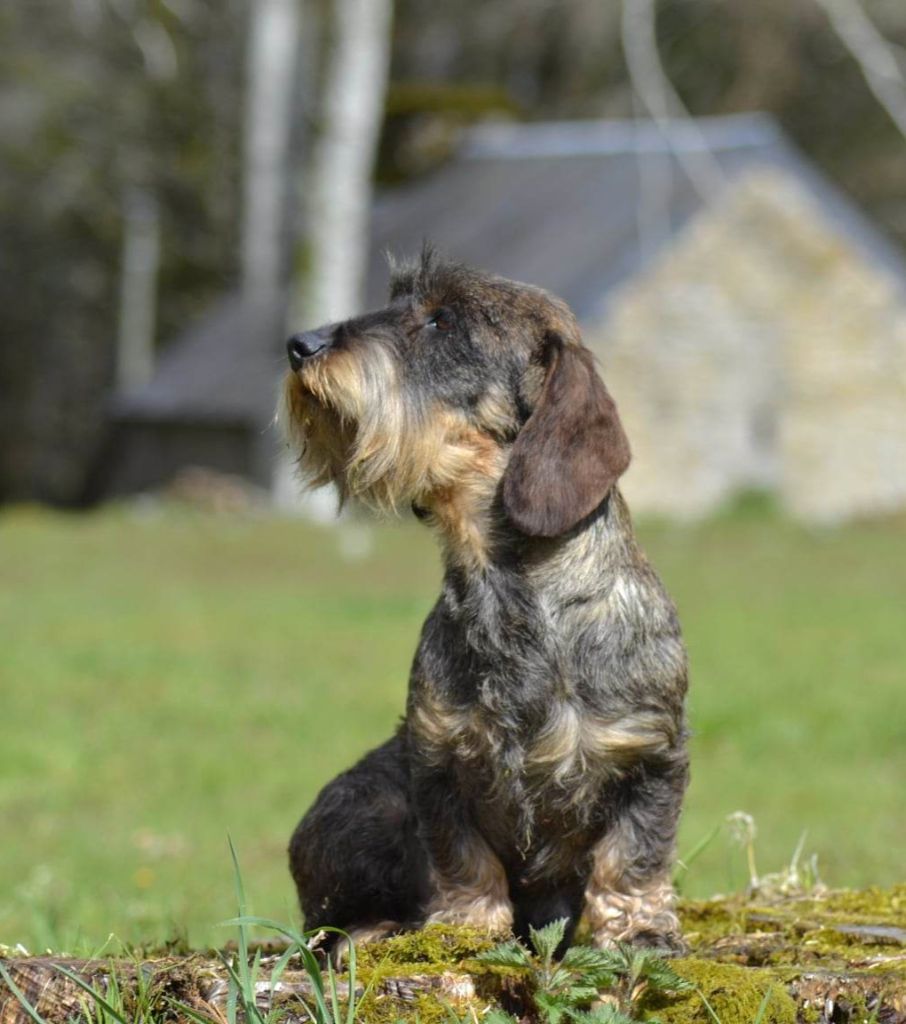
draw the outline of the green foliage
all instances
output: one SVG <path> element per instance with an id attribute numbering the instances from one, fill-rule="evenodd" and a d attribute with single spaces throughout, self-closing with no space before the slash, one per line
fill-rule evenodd
<path id="1" fill-rule="evenodd" d="M 237 928 L 237 957 L 232 960 L 218 952 L 230 979 L 230 988 L 227 1003 L 227 1024 L 278 1024 L 285 1014 L 284 1009 L 275 1002 L 278 981 L 292 958 L 299 957 L 313 987 L 310 1001 L 299 999 L 311 1024 L 354 1024 L 357 1011 L 356 981 L 357 959 L 354 945 L 343 930 L 328 928 L 319 930 L 337 933 L 347 944 L 346 973 L 348 988 L 345 1005 L 339 994 L 337 972 L 331 959 L 327 961 L 326 981 L 320 965 L 309 943 L 317 931 L 302 932 L 268 919 L 249 915 L 238 858 L 231 838 L 229 844 L 233 866 L 239 916 L 227 922 Z M 250 927 L 260 927 L 274 932 L 289 942 L 287 948 L 277 961 L 268 978 L 269 1005 L 262 1010 L 257 1003 L 257 985 L 261 977 L 261 948 L 257 949 L 253 957 L 249 959 L 249 931 Z M 220 1024 L 216 1021 L 205 1022 L 203 1017 L 184 1005 L 180 1008 L 202 1024 Z"/>
<path id="2" fill-rule="evenodd" d="M 0 345 L 0 500 L 27 497 L 66 503 L 78 501 L 106 430 L 122 242 L 124 194 L 137 186 L 154 194 L 160 207 L 163 237 L 158 324 L 164 340 L 204 308 L 232 276 L 238 219 L 238 140 L 240 136 L 242 47 L 245 19 L 238 4 L 171 4 L 157 1 L 137 4 L 4 4 L 0 21 L 0 78 L 5 84 L 7 114 L 0 142 L 0 232 L 15 257 L 0 276 L 0 296 L 5 336 L 18 342 Z M 169 69 L 155 69 L 145 60 L 148 34 L 173 58 Z"/>
<path id="3" fill-rule="evenodd" d="M 585 946 L 571 946 L 558 962 L 555 954 L 564 937 L 567 920 L 559 919 L 539 929 L 530 928 L 531 952 L 517 940 L 506 942 L 476 957 L 480 962 L 517 972 L 528 984 L 537 1013 L 546 1024 L 561 1024 L 564 1020 L 585 1024 L 627 1024 L 637 1018 L 639 1001 L 646 992 L 684 992 L 694 987 L 681 977 L 660 957 L 652 951 L 621 944 L 612 949 L 597 949 Z M 606 999 L 593 1006 L 603 993 Z"/>
<path id="4" fill-rule="evenodd" d="M 248 915 L 244 886 L 235 847 L 229 839 L 239 916 L 225 923 L 236 926 L 237 954 L 231 957 L 218 950 L 217 954 L 226 971 L 229 982 L 225 1017 L 218 1010 L 208 1014 L 168 996 L 162 1000 L 153 990 L 141 964 L 135 963 L 127 997 L 114 968 L 107 977 L 105 991 L 100 990 L 66 967 L 57 964 L 57 969 L 89 997 L 83 1002 L 82 1015 L 87 1024 L 159 1024 L 170 1017 L 172 1011 L 199 1024 L 280 1024 L 287 1010 L 276 1001 L 279 980 L 293 958 L 299 959 L 311 983 L 311 1000 L 298 999 L 310 1024 L 354 1024 L 362 997 L 367 996 L 370 986 L 360 998 L 356 993 L 356 950 L 349 941 L 346 959 L 347 996 L 340 997 L 337 972 L 332 962 L 328 959 L 326 977 L 309 944 L 314 932 L 300 932 L 273 921 Z M 250 957 L 250 930 L 254 926 L 274 931 L 289 943 L 264 979 L 260 946 Z M 18 988 L 0 960 L 0 977 L 34 1024 L 47 1024 Z M 267 980 L 268 1004 L 262 1008 L 258 1002 L 258 985 Z M 339 929 L 321 929 L 335 932 L 348 942 L 348 936 Z"/>

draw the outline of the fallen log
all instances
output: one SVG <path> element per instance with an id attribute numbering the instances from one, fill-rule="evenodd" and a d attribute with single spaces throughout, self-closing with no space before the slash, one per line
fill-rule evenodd
<path id="1" fill-rule="evenodd" d="M 712 1009 L 724 1024 L 751 1024 L 764 992 L 773 990 L 762 1024 L 906 1024 L 906 885 L 892 890 L 826 894 L 761 902 L 736 898 L 683 904 L 681 910 L 691 954 L 674 961 L 676 972 L 696 986 L 684 994 L 658 993 L 638 1004 L 641 1017 L 653 1015 L 665 1024 L 714 1024 Z M 126 1019 L 189 1021 L 193 1013 L 218 1024 L 226 1020 L 231 981 L 223 962 L 211 955 L 196 954 L 180 957 L 81 960 L 53 956 L 0 958 L 18 996 L 0 978 L 0 1024 L 35 1024 L 23 1001 L 47 1024 L 94 1019 L 91 997 L 60 969 L 70 970 L 104 997 L 118 999 Z M 446 1014 L 445 1006 L 480 1017 L 487 1008 L 498 1003 L 530 1020 L 532 1003 L 529 983 L 476 962 L 476 933 L 434 926 L 426 931 L 393 938 L 361 949 L 354 996 L 360 1003 L 359 1020 L 417 1020 L 427 1024 L 432 1005 Z M 281 1022 L 309 1021 L 315 985 L 298 957 L 293 957 L 274 985 L 269 977 L 280 956 L 271 942 L 261 957 L 255 985 L 256 1004 L 265 1012 L 278 1006 Z M 346 977 L 337 982 L 337 997 L 344 1003 L 351 997 Z"/>

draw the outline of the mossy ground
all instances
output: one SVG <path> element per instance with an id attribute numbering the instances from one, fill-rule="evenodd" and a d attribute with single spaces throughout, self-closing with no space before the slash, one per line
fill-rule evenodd
<path id="1" fill-rule="evenodd" d="M 418 931 L 401 934 L 361 948 L 357 957 L 359 979 L 367 991 L 356 1018 L 365 1024 L 388 1024 L 400 1020 L 417 1020 L 421 1024 L 450 1021 L 450 1012 L 465 1011 L 472 1000 L 457 995 L 455 985 L 440 993 L 422 993 L 412 999 L 396 997 L 383 991 L 381 983 L 389 978 L 415 978 L 445 975 L 468 975 L 473 983 L 475 993 L 484 1005 L 494 1001 L 505 987 L 505 969 L 484 964 L 477 959 L 477 955 L 493 947 L 495 940 L 478 929 L 434 924 Z"/>
<path id="2" fill-rule="evenodd" d="M 887 889 L 874 888 L 830 892 L 823 895 L 765 901 L 735 897 L 703 901 L 685 901 L 681 906 L 684 933 L 692 951 L 709 958 L 755 966 L 820 966 L 826 970 L 870 966 L 876 970 L 888 959 L 893 965 L 906 945 L 906 884 Z"/>
<path id="3" fill-rule="evenodd" d="M 677 973 L 696 987 L 684 993 L 648 992 L 639 1003 L 640 1018 L 670 1024 L 716 1024 L 712 1010 L 722 1024 L 753 1024 L 768 992 L 762 1024 L 817 1024 L 822 1020 L 839 1024 L 906 1019 L 906 884 L 887 889 L 874 888 L 767 900 L 739 897 L 681 903 L 681 914 L 690 954 L 673 962 Z M 423 1024 L 450 1020 L 450 1009 L 463 1016 L 470 1006 L 453 995 L 443 999 L 427 993 L 413 1000 L 378 994 L 382 978 L 468 974 L 474 981 L 477 999 L 470 1002 L 478 1013 L 503 992 L 505 1003 L 519 986 L 474 959 L 491 941 L 474 930 L 432 926 L 423 931 L 389 939 L 361 949 L 359 959 L 363 981 L 374 981 L 374 988 L 362 1006 L 361 1020 L 369 1024 L 386 1024 L 400 1020 L 417 1020 Z"/>
<path id="4" fill-rule="evenodd" d="M 676 973 L 694 986 L 690 991 L 644 991 L 634 1006 L 639 1020 L 675 1024 L 754 1024 L 766 998 L 760 1024 L 906 1024 L 906 884 L 891 888 L 772 899 L 734 897 L 680 904 L 689 954 L 672 962 Z M 544 1024 L 533 1012 L 532 983 L 518 971 L 487 965 L 477 958 L 495 942 L 475 929 L 436 925 L 358 947 L 356 988 L 360 994 L 356 1015 L 357 1024 L 395 1024 L 400 1021 L 436 1024 L 479 1020 L 491 1006 L 502 1006 L 529 1024 Z M 141 1020 L 168 1021 L 175 1002 L 204 1006 L 218 977 L 225 984 L 222 967 L 207 955 L 141 960 L 141 972 L 149 984 L 134 992 L 139 963 L 135 960 L 94 961 L 94 973 L 109 974 L 113 968 L 121 981 L 125 1007 L 139 1001 L 154 1007 Z M 286 983 L 276 1000 L 287 1021 L 303 1020 L 298 986 L 306 984 L 303 964 L 294 957 L 282 979 Z M 8 966 L 24 978 L 46 979 L 55 972 L 37 959 L 16 960 L 15 951 L 8 951 Z M 23 1016 L 10 1016 L 11 1006 L 0 990 L 0 1021 L 19 1023 Z M 65 1006 L 57 1002 L 47 1021 L 68 1020 Z M 262 980 L 268 977 L 278 953 L 271 951 L 262 964 Z M 40 983 L 28 992 L 43 993 Z"/>
<path id="5" fill-rule="evenodd" d="M 770 992 L 762 1018 L 763 1024 L 795 1024 L 797 1017 L 797 1005 L 787 990 L 785 982 L 769 969 L 754 969 L 693 958 L 684 958 L 672 964 L 678 974 L 694 985 L 695 989 L 682 993 L 656 993 L 644 997 L 642 1003 L 642 1019 L 654 1018 L 667 1024 L 714 1024 L 711 1010 L 723 1024 L 754 1024 L 766 993 Z"/>
<path id="6" fill-rule="evenodd" d="M 477 967 L 476 956 L 492 947 L 494 940 L 478 929 L 432 924 L 420 930 L 405 933 L 362 947 L 358 955 L 359 972 L 364 976 L 376 971 L 386 974 L 435 973 L 445 970 Z"/>

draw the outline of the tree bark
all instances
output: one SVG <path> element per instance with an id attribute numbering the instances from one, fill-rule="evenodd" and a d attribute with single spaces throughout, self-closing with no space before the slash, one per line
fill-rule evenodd
<path id="1" fill-rule="evenodd" d="M 265 311 L 272 309 L 284 282 L 284 257 L 287 239 L 287 199 L 291 132 L 295 93 L 296 62 L 299 34 L 299 0 L 255 0 L 250 6 L 250 36 L 248 58 L 243 164 L 243 199 L 241 249 L 241 283 L 244 299 Z"/>
<path id="2" fill-rule="evenodd" d="M 315 150 L 307 209 L 311 260 L 310 277 L 301 285 L 301 300 L 293 311 L 296 322 L 311 326 L 348 317 L 359 311 L 364 283 L 372 189 L 371 180 L 382 118 L 389 65 L 392 0 L 336 0 L 334 7 L 334 37 L 326 73 L 321 132 Z"/>

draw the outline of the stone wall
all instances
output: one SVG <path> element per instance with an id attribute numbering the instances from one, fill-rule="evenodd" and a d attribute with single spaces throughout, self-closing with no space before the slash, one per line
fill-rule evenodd
<path id="1" fill-rule="evenodd" d="M 686 519 L 708 514 L 738 491 L 753 487 L 777 490 L 788 510 L 804 520 L 832 520 L 906 505 L 906 306 L 893 278 L 863 255 L 793 178 L 766 168 L 735 182 L 677 236 L 647 270 L 613 294 L 606 319 L 587 333 L 601 360 L 603 374 L 619 405 L 635 455 L 625 482 L 627 496 L 637 510 Z"/>

